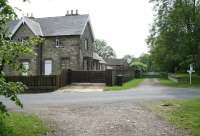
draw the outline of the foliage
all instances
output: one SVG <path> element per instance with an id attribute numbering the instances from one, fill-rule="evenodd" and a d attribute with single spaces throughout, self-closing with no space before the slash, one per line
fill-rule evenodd
<path id="1" fill-rule="evenodd" d="M 103 40 L 101 40 L 97 39 L 97 41 L 96 39 L 94 43 L 95 47 L 95 52 L 100 56 L 104 58 L 115 58 L 116 56 L 115 52 L 112 47 L 107 45 L 107 43 Z"/>
<path id="2" fill-rule="evenodd" d="M 126 55 L 123 57 L 124 61 L 125 59 L 127 63 L 128 62 L 130 64 L 134 58 L 135 57 L 130 55 Z"/>
<path id="3" fill-rule="evenodd" d="M 0 114 L 0 118 L 1 118 L 0 123 L 0 136 L 35 136 L 41 136 L 45 135 L 45 134 L 48 130 L 49 129 L 45 127 L 44 124 L 37 116 L 29 114 L 23 113 L 10 113 L 9 116 L 5 116 L 3 119 L 1 116 L 3 116 L 4 115 Z"/>
<path id="4" fill-rule="evenodd" d="M 200 136 L 200 99 L 191 99 L 189 100 L 168 100 L 164 101 L 160 104 L 155 106 L 154 104 L 153 109 L 153 110 L 157 111 L 159 114 L 171 122 L 177 125 L 178 128 L 188 129 L 192 131 L 192 135 L 195 136 Z"/>
<path id="5" fill-rule="evenodd" d="M 123 90 L 137 87 L 144 79 L 134 79 L 125 83 L 121 86 L 117 86 L 107 87 L 104 89 L 107 91 L 112 91 Z"/>
<path id="6" fill-rule="evenodd" d="M 151 71 L 157 71 L 157 70 L 154 66 L 154 60 L 153 62 L 151 54 L 149 54 L 145 53 L 147 54 L 142 54 L 138 59 L 138 60 L 146 65 L 146 71 L 150 72 Z"/>
<path id="7" fill-rule="evenodd" d="M 19 92 L 24 91 L 25 87 L 22 83 L 16 82 L 7 82 L 5 79 L 5 75 L 3 71 L 5 67 L 8 67 L 16 71 L 24 72 L 25 70 L 20 62 L 20 58 L 25 55 L 33 55 L 33 45 L 37 45 L 42 43 L 43 39 L 39 38 L 32 38 L 22 42 L 16 41 L 12 41 L 7 38 L 8 32 L 7 34 L 6 24 L 11 20 L 15 18 L 16 16 L 12 8 L 8 5 L 6 0 L 0 0 L 0 4 L 1 8 L 0 13 L 0 95 L 4 95 L 7 98 L 14 102 L 22 108 L 22 104 L 18 98 L 17 95 Z M 6 108 L 4 104 L 0 101 L 0 114 L 6 112 Z"/>
<path id="8" fill-rule="evenodd" d="M 130 66 L 134 68 L 136 70 L 142 71 L 146 71 L 147 69 L 147 65 L 143 63 L 138 61 L 135 61 L 130 64 Z"/>
<path id="9" fill-rule="evenodd" d="M 141 70 L 150 72 L 151 71 L 156 71 L 158 70 L 154 67 L 154 63 L 152 59 L 151 54 L 144 53 L 146 54 L 143 54 L 140 56 L 136 58 L 136 57 L 130 55 L 126 55 L 122 58 L 124 59 L 128 62 L 130 66 L 132 66 L 137 70 Z"/>
<path id="10" fill-rule="evenodd" d="M 199 62 L 200 56 L 200 34 L 199 36 L 200 30 L 200 0 L 151 0 L 150 2 L 154 3 L 155 7 L 154 6 L 155 12 L 155 18 L 154 22 L 152 26 L 151 33 L 147 41 L 150 47 L 150 52 L 154 61 L 156 66 L 162 71 L 172 72 L 181 71 L 186 71 L 188 66 L 190 63 L 194 64 L 196 71 L 200 72 L 200 60 Z"/>
<path id="11" fill-rule="evenodd" d="M 7 4 L 7 0 L 0 0 L 0 36 L 4 35 L 6 30 L 5 28 L 6 28 L 5 26 L 8 21 L 15 18 L 16 16 L 16 15 L 13 10 L 12 7 Z"/>

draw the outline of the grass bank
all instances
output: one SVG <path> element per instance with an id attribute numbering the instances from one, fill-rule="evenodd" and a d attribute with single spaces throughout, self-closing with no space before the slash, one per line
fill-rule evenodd
<path id="1" fill-rule="evenodd" d="M 154 104 L 153 108 L 154 106 L 153 110 L 154 110 L 160 114 L 163 117 L 169 121 L 174 124 L 179 128 L 187 129 L 191 130 L 192 134 L 192 136 L 200 136 L 200 99 L 192 99 L 190 100 L 171 100 L 163 101 L 157 105 L 155 106 Z"/>
<path id="2" fill-rule="evenodd" d="M 176 76 L 179 80 L 179 82 L 175 82 L 168 79 L 161 78 L 160 81 L 161 84 L 166 86 L 177 87 L 192 88 L 199 88 L 200 86 L 200 76 L 193 74 L 192 77 L 192 85 L 189 84 L 189 75 L 187 74 L 176 74 Z"/>
<path id="3" fill-rule="evenodd" d="M 37 116 L 29 114 L 23 113 L 9 113 L 9 116 L 6 116 L 4 119 L 0 113 L 0 136 L 35 136 L 44 136 L 44 135 L 48 130 L 48 128 L 44 125 L 43 121 L 40 120 Z"/>
<path id="4" fill-rule="evenodd" d="M 144 79 L 140 78 L 142 79 L 134 79 L 130 81 L 125 83 L 121 86 L 117 86 L 107 87 L 103 90 L 108 91 L 112 91 L 123 90 L 133 88 L 138 86 Z"/>

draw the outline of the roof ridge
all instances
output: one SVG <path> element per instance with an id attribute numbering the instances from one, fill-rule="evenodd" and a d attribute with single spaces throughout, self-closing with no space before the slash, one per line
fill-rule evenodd
<path id="1" fill-rule="evenodd" d="M 33 18 L 33 20 L 36 19 L 40 19 L 53 18 L 66 17 L 71 17 L 84 16 L 89 16 L 89 14 L 83 14 L 79 15 L 70 15 L 64 16 L 66 15 L 60 16 L 55 16 L 47 17 L 43 17 Z"/>

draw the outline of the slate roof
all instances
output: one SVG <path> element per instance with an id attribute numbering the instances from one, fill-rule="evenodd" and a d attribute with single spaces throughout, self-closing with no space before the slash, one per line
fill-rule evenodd
<path id="1" fill-rule="evenodd" d="M 107 65 L 112 65 L 110 66 L 119 65 L 126 65 L 127 64 L 126 60 L 122 59 L 120 59 L 108 58 L 104 60 L 107 62 Z"/>
<path id="2" fill-rule="evenodd" d="M 102 64 L 107 64 L 107 63 L 101 56 L 101 60 L 98 62 Z"/>
<path id="3" fill-rule="evenodd" d="M 99 60 L 99 63 L 104 64 L 106 64 L 105 60 L 96 53 L 94 51 L 93 55 L 93 59 L 98 60 Z"/>
<path id="4" fill-rule="evenodd" d="M 83 32 L 89 20 L 89 15 L 85 14 L 87 15 L 76 15 L 62 16 L 54 17 L 36 18 L 30 18 L 24 17 L 25 22 L 28 22 L 29 27 L 31 27 L 32 31 L 37 34 L 43 36 L 53 36 L 72 35 L 82 35 Z M 9 26 L 9 30 L 11 33 L 16 26 L 21 20 L 16 20 L 11 22 L 10 21 L 8 28 Z"/>
<path id="5" fill-rule="evenodd" d="M 97 60 L 101 60 L 101 58 L 97 53 L 93 52 L 93 59 Z"/>
<path id="6" fill-rule="evenodd" d="M 24 18 L 26 23 L 28 23 L 28 25 L 35 35 L 43 36 L 43 33 L 41 28 L 40 23 L 37 22 L 33 20 L 28 18 Z"/>

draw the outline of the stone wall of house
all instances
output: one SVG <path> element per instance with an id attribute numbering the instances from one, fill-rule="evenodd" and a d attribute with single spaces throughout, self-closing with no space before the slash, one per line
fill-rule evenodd
<path id="1" fill-rule="evenodd" d="M 79 66 L 80 60 L 80 41 L 80 37 L 78 36 L 63 36 L 61 37 L 46 37 L 42 49 L 43 62 L 46 60 L 52 60 L 52 74 L 60 74 L 61 70 L 62 72 L 61 65 L 61 59 L 64 58 L 69 58 L 69 64 L 70 62 L 69 68 L 73 70 L 80 70 L 80 64 Z M 56 39 L 59 39 L 60 43 L 60 47 L 56 47 Z M 44 71 L 44 64 L 43 66 L 43 73 Z"/>
<path id="2" fill-rule="evenodd" d="M 18 61 L 22 62 L 25 61 L 29 62 L 29 65 L 30 69 L 28 73 L 28 75 L 36 75 L 38 71 L 37 70 L 37 62 L 38 64 L 37 56 L 33 54 L 27 55 L 28 56 L 24 56 Z M 23 38 L 30 37 L 34 37 L 34 35 L 31 30 L 30 30 L 26 24 L 23 24 L 14 35 L 13 34 L 12 40 L 17 41 L 21 40 Z M 5 74 L 11 76 L 17 75 L 21 75 L 21 73 L 13 70 L 14 69 L 10 68 L 7 66 L 4 70 Z M 37 51 L 37 48 L 34 48 L 35 51 Z"/>
<path id="3" fill-rule="evenodd" d="M 69 58 L 69 64 L 70 62 L 69 68 L 73 70 L 83 70 L 83 67 L 84 57 L 90 58 L 90 62 L 92 61 L 94 45 L 93 44 L 94 40 L 91 31 L 92 33 L 91 28 L 89 23 L 88 23 L 82 36 L 66 36 L 48 37 L 44 37 L 45 40 L 42 46 L 42 69 L 40 66 L 40 60 L 39 55 L 30 55 L 24 56 L 19 60 L 22 61 L 28 61 L 29 63 L 30 71 L 29 69 L 28 75 L 39 75 L 41 69 L 43 75 L 44 73 L 45 67 L 44 69 L 45 60 L 52 60 L 52 74 L 60 74 L 62 70 L 61 67 L 61 60 L 64 58 Z M 34 33 L 30 30 L 26 24 L 23 24 L 18 30 L 12 38 L 12 40 L 21 40 L 22 38 L 33 37 L 34 37 Z M 20 73 L 13 70 L 9 68 L 5 68 L 4 72 L 8 75 L 20 75 Z M 87 39 L 88 40 L 89 48 L 87 51 L 85 48 L 85 39 Z M 60 48 L 56 47 L 56 40 L 57 38 L 60 42 Z M 37 54 L 40 54 L 39 51 L 38 47 L 35 47 L 34 51 L 35 50 Z M 87 65 L 88 61 L 85 61 L 84 65 Z"/>
<path id="4" fill-rule="evenodd" d="M 87 68 L 87 64 L 86 63 L 88 62 L 86 62 L 88 59 L 83 62 L 84 61 L 84 57 L 92 59 L 93 55 L 94 47 L 94 38 L 93 40 L 94 36 L 93 38 L 92 33 L 91 27 L 89 22 L 86 26 L 84 31 L 81 37 L 80 42 L 80 46 L 81 50 L 80 55 L 80 67 L 84 68 L 83 67 L 83 63 L 85 68 L 86 66 Z M 88 40 L 89 48 L 87 51 L 85 48 L 85 40 Z"/>

